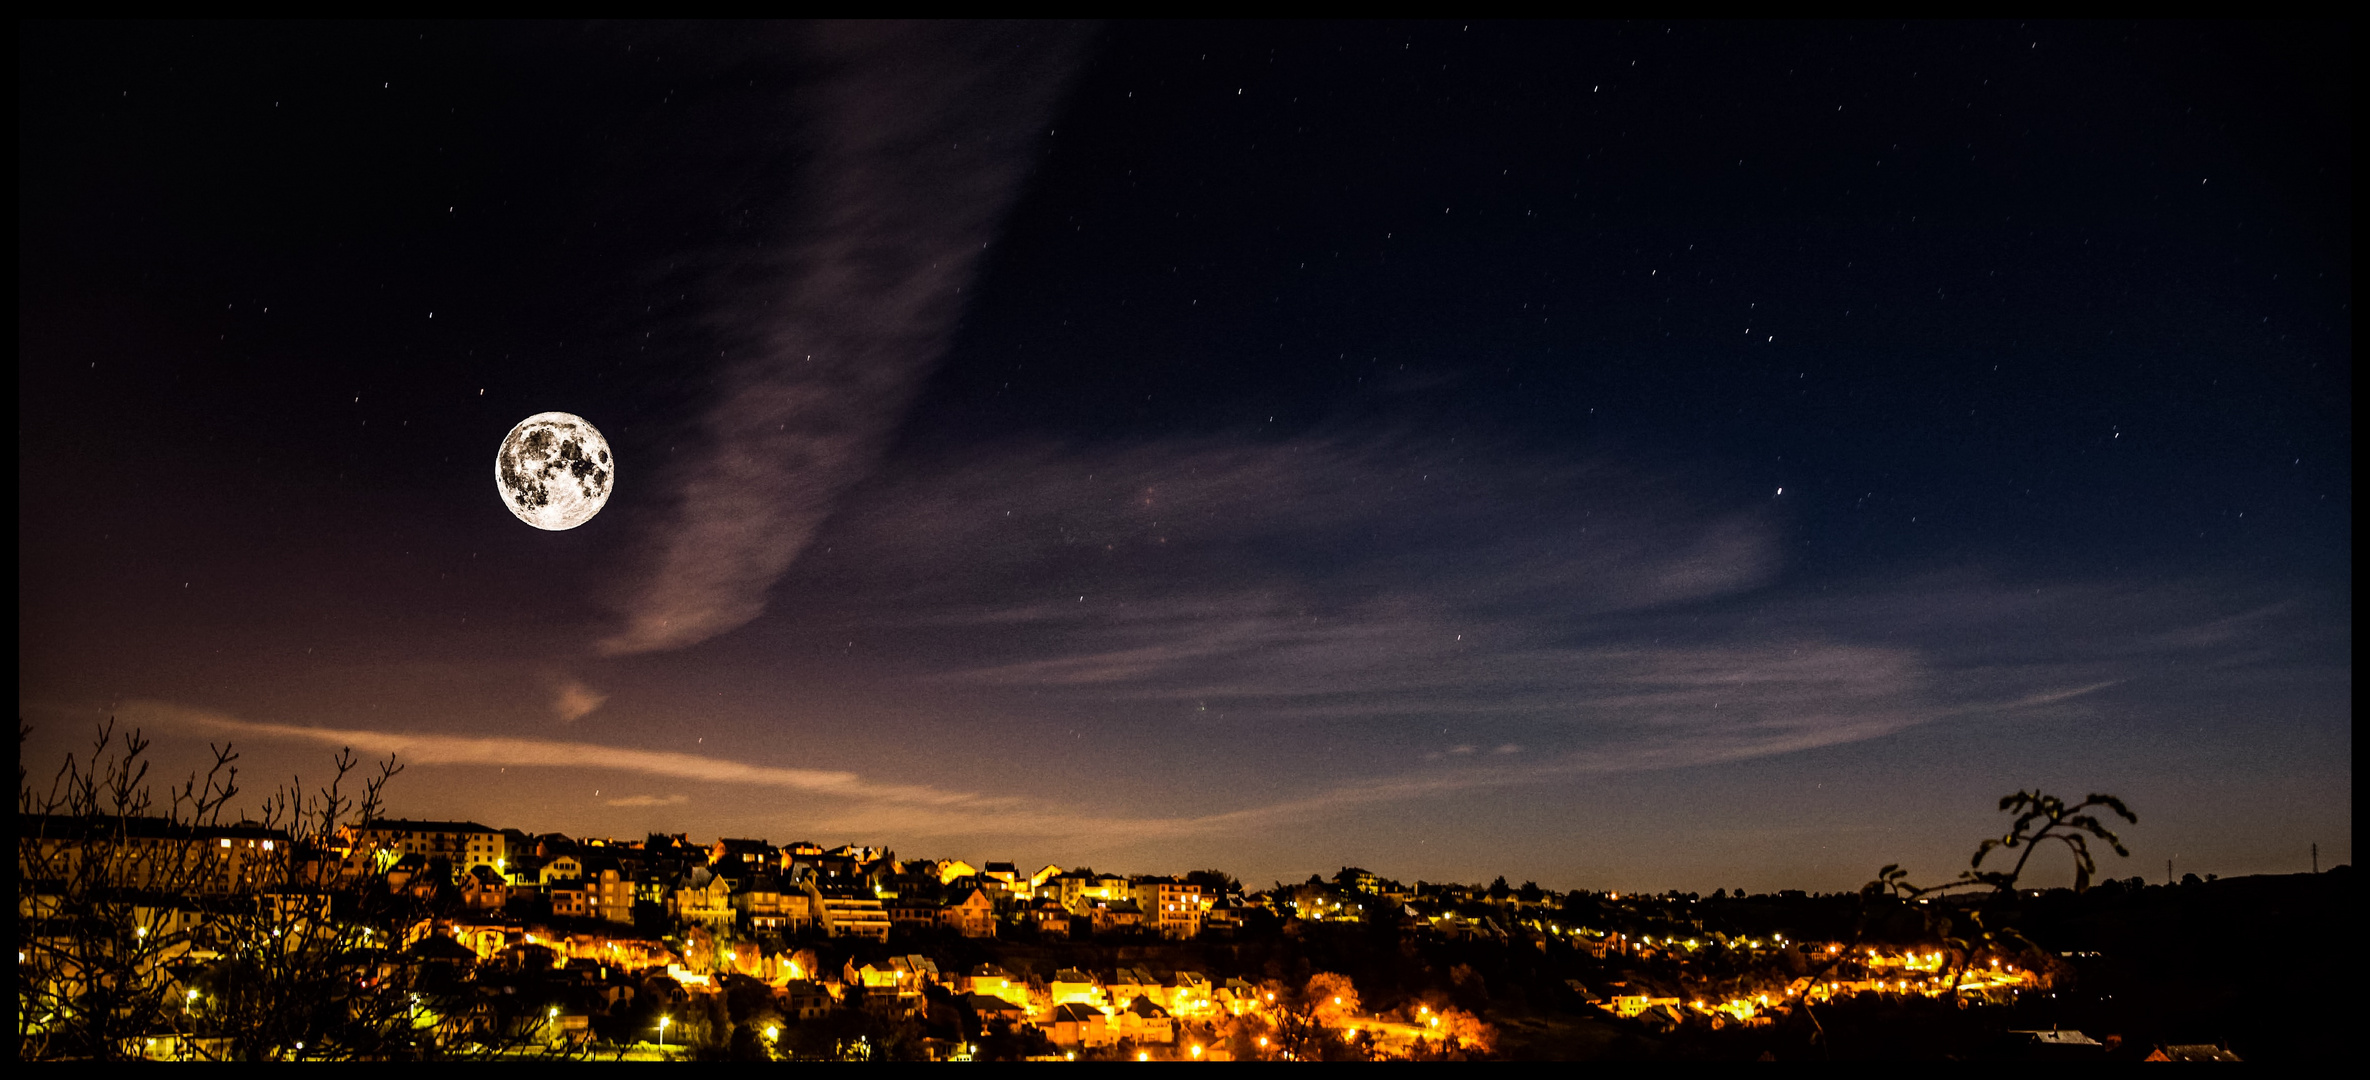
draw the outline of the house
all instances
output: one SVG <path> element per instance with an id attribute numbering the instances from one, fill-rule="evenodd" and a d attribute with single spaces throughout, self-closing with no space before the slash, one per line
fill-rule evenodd
<path id="1" fill-rule="evenodd" d="M 1175 1023 L 1169 1012 L 1146 996 L 1137 996 L 1113 1017 L 1115 1033 L 1118 1038 L 1132 1040 L 1140 1044 L 1165 1043 L 1173 1042 L 1175 1037 Z"/>
<path id="2" fill-rule="evenodd" d="M 1363 893 L 1343 891 L 1318 881 L 1313 880 L 1290 889 L 1288 902 L 1294 915 L 1305 920 L 1348 920 L 1362 918 L 1369 900 L 1375 899 Z"/>
<path id="3" fill-rule="evenodd" d="M 779 994 L 779 1009 L 786 1019 L 801 1021 L 819 1018 L 828 1014 L 837 1004 L 827 989 L 820 984 L 809 980 L 795 979 L 785 983 Z"/>
<path id="4" fill-rule="evenodd" d="M 869 962 L 858 968 L 851 957 L 842 972 L 846 1003 L 881 1015 L 900 1016 L 909 1014 L 924 1005 L 923 986 L 938 980 L 935 964 L 922 956 L 893 956 L 884 961 Z"/>
<path id="5" fill-rule="evenodd" d="M 478 954 L 468 946 L 443 935 L 431 934 L 417 941 L 406 950 L 406 955 L 414 961 L 434 967 L 444 967 L 464 970 L 478 961 Z"/>
<path id="6" fill-rule="evenodd" d="M 1212 997 L 1218 1007 L 1231 1015 L 1239 1016 L 1258 1007 L 1261 1002 L 1261 995 L 1255 987 L 1244 979 L 1237 977 L 1228 979 L 1213 992 Z"/>
<path id="7" fill-rule="evenodd" d="M 842 974 L 844 986 L 862 989 L 868 993 L 892 993 L 898 996 L 917 996 L 924 986 L 940 981 L 940 972 L 932 960 L 918 955 L 890 956 L 887 960 L 867 962 L 859 968 L 853 956 L 847 960 Z"/>
<path id="8" fill-rule="evenodd" d="M 941 885 L 950 884 L 960 878 L 975 876 L 981 871 L 962 859 L 937 860 L 933 865 L 936 875 Z"/>
<path id="9" fill-rule="evenodd" d="M 1026 1021 L 1027 1009 L 1023 1006 L 1001 997 L 973 992 L 965 994 L 959 999 L 964 1007 L 970 1010 L 982 1028 L 994 1021 L 1001 1020 L 1016 1026 Z"/>
<path id="10" fill-rule="evenodd" d="M 849 888 L 864 887 L 869 891 L 872 883 L 864 865 L 851 856 L 833 853 L 825 853 L 809 858 L 803 856 L 794 861 L 793 866 L 807 871 L 812 880 L 825 887 Z"/>
<path id="11" fill-rule="evenodd" d="M 631 875 L 633 900 L 636 905 L 647 904 L 666 908 L 670 896 L 680 878 L 681 871 L 672 860 L 665 864 L 646 864 Z"/>
<path id="12" fill-rule="evenodd" d="M 935 870 L 935 862 L 915 862 L 886 868 L 877 878 L 875 891 L 884 899 L 903 898 L 935 898 L 941 893 L 941 882 Z"/>
<path id="13" fill-rule="evenodd" d="M 1232 934 L 1244 925 L 1249 909 L 1229 901 L 1221 901 L 1211 905 L 1201 913 L 1201 929 L 1203 933 Z"/>
<path id="14" fill-rule="evenodd" d="M 729 881 L 704 867 L 694 869 L 677 879 L 667 898 L 668 913 L 680 922 L 701 924 L 716 928 L 730 927 L 735 921 L 736 914 L 730 900 L 731 886 Z"/>
<path id="15" fill-rule="evenodd" d="M 801 890 L 784 891 L 776 878 L 767 874 L 752 874 L 731 896 L 731 903 L 738 916 L 739 925 L 745 929 L 796 932 L 813 924 L 814 916 L 808 896 Z"/>
<path id="16" fill-rule="evenodd" d="M 1091 1048 L 1109 1045 L 1117 1040 L 1115 1034 L 1110 1030 L 1106 1016 L 1097 1009 L 1077 1004 L 1064 1004 L 1056 1007 L 1046 1033 L 1049 1039 L 1057 1045 Z"/>
<path id="17" fill-rule="evenodd" d="M 1214 1004 L 1214 989 L 1203 974 L 1190 971 L 1176 971 L 1171 979 L 1164 1002 L 1174 1015 L 1187 1016 L 1212 1010 Z"/>
<path id="18" fill-rule="evenodd" d="M 1039 895 L 1049 896 L 1074 913 L 1087 914 L 1090 906 L 1134 899 L 1132 886 L 1126 878 L 1115 875 L 1101 874 L 1083 868 L 1057 874 L 1038 889 Z"/>
<path id="19" fill-rule="evenodd" d="M 1145 926 L 1170 939 L 1190 939 L 1200 932 L 1205 902 L 1201 886 L 1174 877 L 1146 876 L 1136 878 L 1133 884 L 1134 900 L 1145 915 Z"/>
<path id="20" fill-rule="evenodd" d="M 1029 1005 L 1028 986 L 1001 967 L 991 963 L 982 963 L 973 967 L 964 977 L 957 981 L 956 988 L 969 994 L 994 997 L 1024 1009 Z"/>
<path id="21" fill-rule="evenodd" d="M 598 916 L 589 885 L 581 881 L 568 881 L 552 885 L 547 892 L 551 903 L 551 913 L 554 918 L 592 918 Z"/>
<path id="22" fill-rule="evenodd" d="M 1678 997 L 1656 997 L 1645 994 L 1616 995 L 1612 1000 L 1613 1011 L 1616 1015 L 1626 1018 L 1635 1018 L 1651 1010 L 1664 1008 L 1675 1009 L 1681 1004 Z"/>
<path id="23" fill-rule="evenodd" d="M 2235 1062 L 2243 1060 L 2223 1046 L 2208 1044 L 2172 1044 L 2156 1046 L 2143 1060 L 2149 1062 L 2200 1061 Z"/>
<path id="24" fill-rule="evenodd" d="M 502 869 L 502 873 L 507 883 L 520 890 L 540 890 L 544 884 L 543 877 L 544 859 L 535 856 L 514 854 L 508 857 Z"/>
<path id="25" fill-rule="evenodd" d="M 903 896 L 882 902 L 892 927 L 907 930 L 934 928 L 940 924 L 943 904 L 934 898 L 926 896 Z"/>
<path id="26" fill-rule="evenodd" d="M 962 892 L 961 898 L 941 906 L 937 914 L 941 924 L 953 929 L 964 936 L 974 938 L 991 938 L 996 936 L 997 922 L 995 903 L 984 888 L 974 886 Z"/>
<path id="27" fill-rule="evenodd" d="M 1025 897 L 1031 888 L 1026 879 L 1022 877 L 1012 862 L 988 862 L 978 875 L 982 878 L 995 883 L 1005 894 L 1014 898 Z"/>
<path id="28" fill-rule="evenodd" d="M 561 854 L 542 860 L 538 869 L 538 884 L 548 886 L 558 882 L 578 880 L 583 877 L 585 869 L 583 860 L 575 854 Z"/>
<path id="29" fill-rule="evenodd" d="M 782 846 L 779 855 L 779 869 L 791 880 L 801 880 L 812 877 L 823 877 L 821 866 L 826 853 L 818 844 L 799 842 Z M 846 880 L 834 880 L 835 884 L 846 884 Z"/>
<path id="30" fill-rule="evenodd" d="M 1080 1004 L 1099 1008 L 1108 1001 L 1108 997 L 1092 976 L 1081 970 L 1064 968 L 1056 971 L 1048 986 L 1052 1004 L 1058 1006 L 1066 1004 Z"/>
<path id="31" fill-rule="evenodd" d="M 892 968 L 906 972 L 915 986 L 940 983 L 942 979 L 941 972 L 933 960 L 920 955 L 908 955 L 900 957 L 892 957 L 890 961 Z"/>
<path id="32" fill-rule="evenodd" d="M 1040 935 L 1065 938 L 1070 936 L 1072 915 L 1067 909 L 1051 898 L 1038 900 L 1022 914 L 1024 922 L 1034 925 Z"/>
<path id="33" fill-rule="evenodd" d="M 1131 1002 L 1137 998 L 1164 994 L 1165 988 L 1148 970 L 1123 966 L 1116 969 L 1111 977 L 1103 983 L 1109 1000 L 1114 1004 Z"/>
<path id="34" fill-rule="evenodd" d="M 509 894 L 509 888 L 503 877 L 490 866 L 482 864 L 471 868 L 460 877 L 461 895 L 465 906 L 473 910 L 498 911 L 506 904 Z"/>
<path id="35" fill-rule="evenodd" d="M 403 856 L 388 868 L 385 879 L 390 893 L 405 895 L 424 901 L 433 900 L 437 891 L 439 874 L 434 873 L 425 855 L 411 854 Z"/>
<path id="36" fill-rule="evenodd" d="M 2106 1059 L 2106 1046 L 2078 1030 L 2053 1028 L 2048 1030 L 2010 1030 L 2003 1041 L 2016 1057 L 2028 1060 L 2101 1060 Z"/>
<path id="37" fill-rule="evenodd" d="M 827 884 L 836 883 L 852 887 L 865 887 L 877 892 L 882 884 L 897 872 L 898 866 L 893 853 L 886 848 L 852 845 L 844 845 L 822 854 L 815 862 L 819 877 Z"/>
<path id="38" fill-rule="evenodd" d="M 911 990 L 918 993 L 918 988 L 901 987 L 902 975 L 886 961 L 872 961 L 859 966 L 851 956 L 845 963 L 841 976 L 842 986 L 867 991 L 890 991 Z"/>
<path id="39" fill-rule="evenodd" d="M 1087 912 L 1095 933 L 1112 933 L 1139 930 L 1145 926 L 1145 914 L 1132 899 L 1122 899 L 1108 902 L 1097 901 L 1092 903 Z"/>
<path id="40" fill-rule="evenodd" d="M 579 842 L 563 833 L 544 833 L 527 838 L 523 849 L 515 847 L 508 853 L 514 857 L 520 854 L 530 854 L 547 860 L 563 854 L 580 855 L 582 846 Z"/>
<path id="41" fill-rule="evenodd" d="M 444 859 L 460 870 L 487 864 L 501 871 L 507 858 L 507 837 L 504 832 L 474 822 L 391 819 L 380 819 L 348 827 L 344 834 L 355 851 L 373 854 L 382 865 L 413 853 L 429 859 Z"/>
<path id="42" fill-rule="evenodd" d="M 891 924 L 883 902 L 866 891 L 842 887 L 825 887 L 810 878 L 803 883 L 817 921 L 833 936 L 860 936 L 882 941 L 887 939 Z"/>
<path id="43" fill-rule="evenodd" d="M 587 892 L 587 905 L 591 915 L 614 923 L 629 924 L 633 923 L 634 882 L 616 859 L 604 856 L 588 856 L 583 863 L 583 876 L 578 880 Z"/>
<path id="44" fill-rule="evenodd" d="M 710 866 L 717 873 L 733 880 L 742 880 L 746 874 L 778 870 L 781 851 L 762 839 L 745 839 L 721 838 L 707 852 Z"/>

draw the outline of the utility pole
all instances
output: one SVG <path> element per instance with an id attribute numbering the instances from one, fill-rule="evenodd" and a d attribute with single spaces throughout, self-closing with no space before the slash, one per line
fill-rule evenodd
<path id="1" fill-rule="evenodd" d="M 2173 873 L 2173 859 L 2167 858 L 2167 882 L 2168 886 L 2175 884 Z"/>
<path id="2" fill-rule="evenodd" d="M 2311 845 L 2312 851 L 2312 872 L 2317 875 L 2319 872 L 2317 854 L 2317 841 Z"/>

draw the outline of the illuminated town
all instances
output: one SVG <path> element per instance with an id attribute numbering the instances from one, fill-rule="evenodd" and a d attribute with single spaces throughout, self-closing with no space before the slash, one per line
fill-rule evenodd
<path id="1" fill-rule="evenodd" d="M 1647 1037 L 1748 1033 L 1787 1021 L 1801 1007 L 1916 999 L 2003 1010 L 2054 987 L 2046 954 L 1850 935 L 1836 916 L 1854 897 L 1631 895 L 1391 880 L 1353 866 L 1294 885 L 1248 890 L 1219 870 L 1139 875 L 955 858 L 902 859 L 886 848 L 660 834 L 633 840 L 537 835 L 470 822 L 381 819 L 339 829 L 318 845 L 256 825 L 194 828 L 145 819 L 95 831 L 67 820 L 21 816 L 20 970 L 35 986 L 72 978 L 100 919 L 133 950 L 126 979 L 172 1004 L 153 1031 L 120 1034 L 129 1056 L 172 1059 L 344 1057 L 357 1049 L 286 1034 L 283 1046 L 236 1045 L 230 1015 L 255 1003 L 253 956 L 272 954 L 341 971 L 359 987 L 400 987 L 396 1021 L 415 1053 L 615 1059 L 1233 1060 L 1490 1058 L 1545 1005 Z M 1321 966 L 1325 940 L 1355 948 L 1387 942 L 1399 972 L 1387 982 Z M 65 1009 L 26 998 L 19 1022 L 33 1039 Z M 94 868 L 130 903 L 91 902 Z M 1752 929 L 1776 921 L 1833 925 L 1829 934 Z M 1555 1000 L 1525 1001 L 1525 981 Z"/>

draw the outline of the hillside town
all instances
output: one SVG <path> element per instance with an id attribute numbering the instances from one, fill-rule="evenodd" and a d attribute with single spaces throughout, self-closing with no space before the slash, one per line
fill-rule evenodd
<path id="1" fill-rule="evenodd" d="M 379 819 L 343 828 L 325 845 L 254 825 L 199 829 L 135 822 L 101 838 L 74 822 L 20 817 L 20 964 L 34 969 L 74 951 L 61 941 L 78 870 L 105 861 L 156 972 L 159 992 L 181 1010 L 173 1031 L 131 1034 L 139 1057 L 227 1057 L 203 1019 L 255 943 L 322 939 L 338 957 L 371 956 L 357 982 L 417 986 L 402 1020 L 435 1046 L 515 1056 L 901 1059 L 1457 1059 L 1488 1056 L 1507 1033 L 1491 1022 L 1486 957 L 1529 957 L 1534 982 L 1569 1007 L 1652 1032 L 1766 1028 L 1797 1004 L 1888 997 L 2004 1003 L 2051 985 L 2047 967 L 2010 951 L 1948 952 L 1936 944 L 1853 939 L 1840 924 L 1818 939 L 1706 919 L 1704 897 L 1549 891 L 1532 884 L 1402 883 L 1359 868 L 1251 891 L 1220 870 L 1147 875 L 955 858 L 903 859 L 883 847 L 655 834 L 632 840 L 537 834 L 462 821 Z M 1420 969 L 1392 982 L 1276 959 L 1278 946 L 1314 948 L 1327 934 L 1379 935 Z M 1817 906 L 1813 897 L 1729 898 L 1723 889 L 1712 904 Z M 307 1057 L 300 1038 L 267 1056 Z"/>

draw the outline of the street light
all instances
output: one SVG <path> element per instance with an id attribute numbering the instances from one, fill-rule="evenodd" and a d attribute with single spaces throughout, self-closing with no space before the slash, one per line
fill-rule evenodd
<path id="1" fill-rule="evenodd" d="M 663 1053 L 664 1044 L 664 1032 L 671 1022 L 671 1017 L 661 1015 L 658 1027 L 659 1033 L 658 1045 Z"/>

